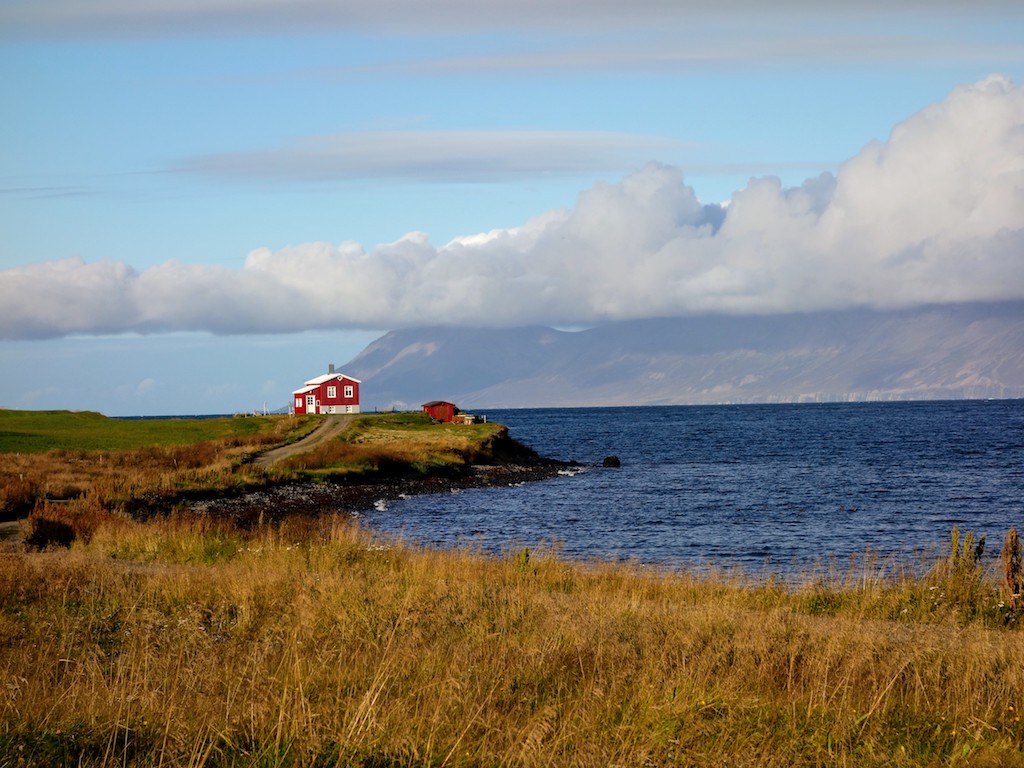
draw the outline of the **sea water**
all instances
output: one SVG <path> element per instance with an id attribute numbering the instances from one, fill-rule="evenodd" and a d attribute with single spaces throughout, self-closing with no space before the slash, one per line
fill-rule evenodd
<path id="1" fill-rule="evenodd" d="M 577 461 L 591 468 L 540 482 L 411 498 L 380 506 L 365 517 L 372 528 L 435 547 L 468 546 L 496 554 L 521 547 L 552 546 L 570 558 L 625 560 L 671 567 L 709 565 L 785 572 L 868 552 L 910 560 L 946 552 L 952 527 L 988 536 L 989 552 L 996 554 L 1009 527 L 1024 529 L 1024 400 L 973 401 L 494 410 L 480 412 L 508 427 L 512 436 L 546 456 Z M 596 467 L 608 454 L 620 457 L 621 469 Z"/>

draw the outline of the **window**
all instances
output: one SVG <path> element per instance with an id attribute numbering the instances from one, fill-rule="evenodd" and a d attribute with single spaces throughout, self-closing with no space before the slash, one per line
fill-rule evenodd
<path id="1" fill-rule="evenodd" d="M 327 397 L 330 399 L 335 399 L 337 396 L 337 388 L 334 386 L 327 386 Z"/>
<path id="2" fill-rule="evenodd" d="M 344 398 L 352 398 L 354 393 L 353 386 L 347 385 L 344 389 Z"/>
<path id="3" fill-rule="evenodd" d="M 299 410 L 302 406 L 302 399 L 297 397 L 295 400 L 295 408 Z"/>

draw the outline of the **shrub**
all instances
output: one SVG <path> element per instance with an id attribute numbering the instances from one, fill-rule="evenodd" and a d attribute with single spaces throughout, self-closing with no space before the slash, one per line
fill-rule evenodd
<path id="1" fill-rule="evenodd" d="M 17 476 L 9 475 L 0 477 L 0 520 L 11 520 L 24 516 L 30 512 L 34 506 L 39 494 L 38 485 L 30 478 L 26 478 L 22 473 Z"/>
<path id="2" fill-rule="evenodd" d="M 27 546 L 36 549 L 45 549 L 52 546 L 70 547 L 74 541 L 79 540 L 88 543 L 94 534 L 109 514 L 94 497 L 86 497 L 58 503 L 45 501 L 37 505 L 28 518 L 27 524 L 28 530 L 24 539 Z"/>
<path id="3" fill-rule="evenodd" d="M 32 548 L 40 550 L 56 546 L 69 548 L 75 538 L 74 530 L 68 523 L 43 515 L 32 515 L 28 521 L 28 533 L 24 540 L 26 545 Z"/>

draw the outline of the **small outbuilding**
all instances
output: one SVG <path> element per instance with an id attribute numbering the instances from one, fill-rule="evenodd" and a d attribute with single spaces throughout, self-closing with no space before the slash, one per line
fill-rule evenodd
<path id="1" fill-rule="evenodd" d="M 453 403 L 445 401 L 432 401 L 422 405 L 423 412 L 428 414 L 432 419 L 442 422 L 451 422 L 455 421 L 459 411 L 458 407 Z"/>
<path id="2" fill-rule="evenodd" d="M 337 372 L 331 364 L 327 373 L 306 381 L 303 386 L 292 393 L 292 410 L 296 415 L 307 414 L 351 414 L 360 412 L 360 387 L 361 381 Z"/>

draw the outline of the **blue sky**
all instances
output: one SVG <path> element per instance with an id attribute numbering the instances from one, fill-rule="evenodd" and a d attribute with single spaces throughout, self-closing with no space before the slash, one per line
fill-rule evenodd
<path id="1" fill-rule="evenodd" d="M 91 408 L 111 414 L 224 412 L 283 405 L 292 389 L 333 362 L 342 364 L 385 329 L 420 325 L 583 325 L 630 317 L 708 312 L 778 312 L 848 304 L 887 307 L 933 302 L 1022 298 L 1024 9 L 1020 2 L 783 3 L 609 2 L 551 2 L 190 0 L 0 0 L 0 142 L 0 407 Z"/>

